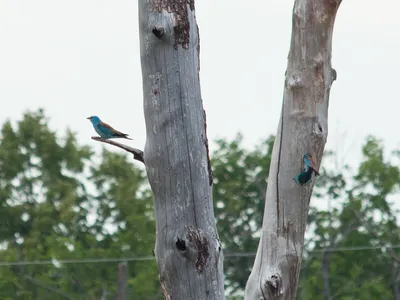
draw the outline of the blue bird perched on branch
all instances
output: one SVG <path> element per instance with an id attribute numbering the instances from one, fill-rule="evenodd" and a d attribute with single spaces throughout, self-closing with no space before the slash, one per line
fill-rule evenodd
<path id="1" fill-rule="evenodd" d="M 123 138 L 127 139 L 132 140 L 132 139 L 128 137 L 128 134 L 123 133 L 115 129 L 109 125 L 101 121 L 99 117 L 95 116 L 91 116 L 91 117 L 86 118 L 90 120 L 95 130 L 99 135 L 100 137 L 105 139 L 118 138 Z"/>

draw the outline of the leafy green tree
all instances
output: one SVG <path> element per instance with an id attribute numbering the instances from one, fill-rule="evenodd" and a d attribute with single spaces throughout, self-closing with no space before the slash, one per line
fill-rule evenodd
<path id="1" fill-rule="evenodd" d="M 154 245 L 154 223 L 152 202 L 143 172 L 134 166 L 125 155 L 117 154 L 104 150 L 100 158 L 100 164 L 93 163 L 94 154 L 89 147 L 78 145 L 74 133 L 67 131 L 64 138 L 60 138 L 48 127 L 48 121 L 43 111 L 29 112 L 14 127 L 11 122 L 6 122 L 2 128 L 2 139 L 0 143 L 0 261 L 33 261 L 65 259 L 77 260 L 91 258 L 100 260 L 101 262 L 61 264 L 36 264 L 5 266 L 0 266 L 0 299 L 114 299 L 117 282 L 117 263 L 101 263 L 103 258 L 116 258 L 149 256 Z M 132 297 L 140 299 L 155 299 L 159 292 L 156 266 L 153 261 L 134 261 L 129 263 L 128 294 Z"/>
<path id="2" fill-rule="evenodd" d="M 103 151 L 102 165 L 93 168 L 91 181 L 95 183 L 97 194 L 96 198 L 97 202 L 98 226 L 103 229 L 102 235 L 109 238 L 110 244 L 107 248 L 107 254 L 116 257 L 151 257 L 155 242 L 155 233 L 154 212 L 152 196 L 143 170 L 134 167 L 129 157 L 107 151 Z M 133 299 L 155 299 L 159 289 L 157 266 L 154 260 L 150 261 L 140 261 L 129 263 L 129 296 Z M 115 233 L 109 234 L 104 224 L 114 227 Z M 115 276 L 112 281 L 115 283 Z"/>
<path id="3" fill-rule="evenodd" d="M 266 180 L 270 163 L 274 138 L 271 137 L 259 145 L 252 151 L 245 150 L 242 144 L 243 138 L 239 133 L 233 141 L 229 142 L 222 139 L 216 141 L 217 149 L 213 152 L 211 161 L 214 175 L 213 197 L 215 214 L 219 233 L 224 249 L 225 260 L 224 264 L 225 270 L 225 277 L 227 282 L 226 291 L 234 294 L 238 291 L 243 290 L 249 276 L 254 257 L 230 257 L 229 254 L 254 252 L 258 244 L 258 231 L 261 226 L 264 207 L 265 194 L 267 185 Z"/>
<path id="4" fill-rule="evenodd" d="M 338 160 L 333 152 L 325 152 L 322 170 L 322 176 L 318 178 L 312 199 L 306 243 L 298 299 L 400 299 L 400 294 L 398 284 L 400 255 L 396 249 L 392 249 L 388 246 L 400 244 L 397 217 L 398 211 L 394 209 L 391 199 L 398 190 L 399 184 L 398 152 L 394 152 L 390 160 L 385 159 L 382 142 L 369 136 L 362 148 L 363 160 L 355 174 L 347 165 L 339 166 L 334 162 Z M 244 288 L 254 258 L 250 254 L 255 252 L 258 240 L 258 229 L 261 224 L 266 186 L 273 142 L 273 136 L 257 147 L 255 151 L 247 151 L 242 144 L 242 138 L 239 134 L 233 141 L 217 140 L 217 149 L 211 157 L 215 180 L 214 188 L 215 210 L 218 227 L 225 251 L 225 272 L 227 284 L 226 289 L 229 294 L 229 299 L 240 299 L 240 293 Z M 247 255 L 230 257 L 230 253 Z"/>
<path id="5" fill-rule="evenodd" d="M 356 175 L 345 181 L 343 177 L 343 168 L 338 168 L 333 172 L 324 172 L 326 175 L 319 187 L 318 197 L 339 202 L 330 209 L 314 209 L 310 215 L 310 227 L 314 229 L 308 249 L 311 253 L 305 257 L 298 299 L 364 299 L 399 299 L 398 286 L 399 270 L 398 266 L 399 258 L 396 250 L 389 247 L 400 244 L 396 213 L 389 199 L 392 194 L 398 190 L 400 179 L 400 171 L 396 163 L 385 159 L 382 142 L 372 137 L 368 137 L 362 149 L 363 159 Z"/>
<path id="6" fill-rule="evenodd" d="M 91 155 L 89 148 L 78 146 L 74 136 L 71 132 L 67 132 L 66 137 L 62 143 L 58 143 L 55 133 L 49 129 L 42 110 L 35 113 L 26 113 L 15 131 L 10 121 L 3 124 L 2 133 L 3 138 L 0 145 L 1 218 L 3 222 L 0 237 L 6 250 L 1 252 L 2 260 L 40 260 L 52 258 L 57 249 L 66 248 L 66 235 L 71 234 L 70 230 L 79 227 L 86 227 L 85 221 L 88 211 L 81 206 L 89 200 L 76 177 L 83 173 L 84 161 L 89 159 Z M 14 276 L 4 283 L 9 289 L 1 289 L 0 293 L 7 297 L 11 296 L 15 299 L 28 299 L 45 298 L 46 289 L 40 289 L 32 278 L 38 277 L 42 280 L 46 278 L 44 285 L 51 281 L 51 271 L 48 266 L 15 266 L 11 271 Z M 79 211 L 71 213 L 75 207 L 80 207 Z M 1 276 L 3 281 L 9 278 Z"/>
<path id="7" fill-rule="evenodd" d="M 0 145 L 0 262 L 35 261 L 64 259 L 77 260 L 91 258 L 97 262 L 0 266 L 0 299 L 114 299 L 117 287 L 117 262 L 101 262 L 107 258 L 151 257 L 155 239 L 155 229 L 152 197 L 142 168 L 137 168 L 129 156 L 104 150 L 98 155 L 87 146 L 79 145 L 73 132 L 67 131 L 61 138 L 49 128 L 44 111 L 27 112 L 17 124 L 9 122 L 3 124 Z M 335 166 L 335 153 L 325 152 L 321 178 L 317 179 L 312 200 L 298 299 L 400 299 L 400 252 L 392 246 L 400 245 L 400 233 L 394 200 L 399 190 L 400 176 L 399 161 L 400 151 L 394 151 L 389 158 L 385 156 L 382 142 L 373 137 L 368 137 L 362 149 L 363 160 L 355 173 L 346 166 Z M 252 151 L 245 150 L 241 134 L 233 140 L 218 139 L 216 150 L 211 154 L 215 183 L 213 188 L 216 220 L 225 255 L 226 290 L 230 299 L 240 299 L 254 259 L 252 255 L 257 247 L 262 220 L 267 179 L 273 144 L 273 136 L 261 143 Z M 128 297 L 134 299 L 161 299 L 155 260 L 128 261 Z"/>

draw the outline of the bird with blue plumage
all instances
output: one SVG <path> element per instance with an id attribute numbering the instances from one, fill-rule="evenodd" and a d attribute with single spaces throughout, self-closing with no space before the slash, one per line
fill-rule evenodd
<path id="1" fill-rule="evenodd" d="M 123 133 L 115 129 L 106 123 L 100 120 L 101 119 L 97 116 L 91 116 L 86 119 L 89 119 L 93 126 L 93 127 L 99 136 L 104 139 L 123 138 L 127 139 L 132 140 L 132 139 L 128 137 L 128 134 Z"/>
<path id="2" fill-rule="evenodd" d="M 313 157 L 309 154 L 307 153 L 303 155 L 304 169 L 306 172 L 306 167 L 307 167 L 311 168 L 313 172 L 314 172 L 316 176 L 319 176 L 321 174 L 316 170 L 318 169 L 316 164 L 313 159 Z"/>
<path id="3" fill-rule="evenodd" d="M 309 153 L 305 153 L 303 157 L 303 164 L 304 162 L 303 171 L 292 179 L 298 184 L 302 186 L 306 185 L 310 183 L 312 179 L 312 175 L 314 172 L 317 177 L 321 174 L 317 171 L 317 166 L 312 157 Z"/>
<path id="4" fill-rule="evenodd" d="M 294 181 L 298 184 L 302 186 L 306 185 L 310 183 L 312 178 L 313 169 L 306 165 L 305 166 L 305 170 L 293 178 Z"/>

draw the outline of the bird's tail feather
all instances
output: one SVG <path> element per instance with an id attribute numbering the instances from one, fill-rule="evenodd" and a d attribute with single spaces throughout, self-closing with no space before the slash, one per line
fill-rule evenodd
<path id="1" fill-rule="evenodd" d="M 134 140 L 132 138 L 128 137 L 128 134 L 122 134 L 124 135 L 120 137 L 130 140 Z"/>

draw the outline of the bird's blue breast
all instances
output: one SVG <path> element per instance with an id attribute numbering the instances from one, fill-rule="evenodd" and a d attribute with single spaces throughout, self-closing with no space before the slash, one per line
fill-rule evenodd
<path id="1" fill-rule="evenodd" d="M 110 134 L 107 132 L 107 128 L 101 127 L 98 125 L 96 126 L 94 126 L 95 131 L 99 134 L 100 137 L 105 138 L 109 137 Z"/>

